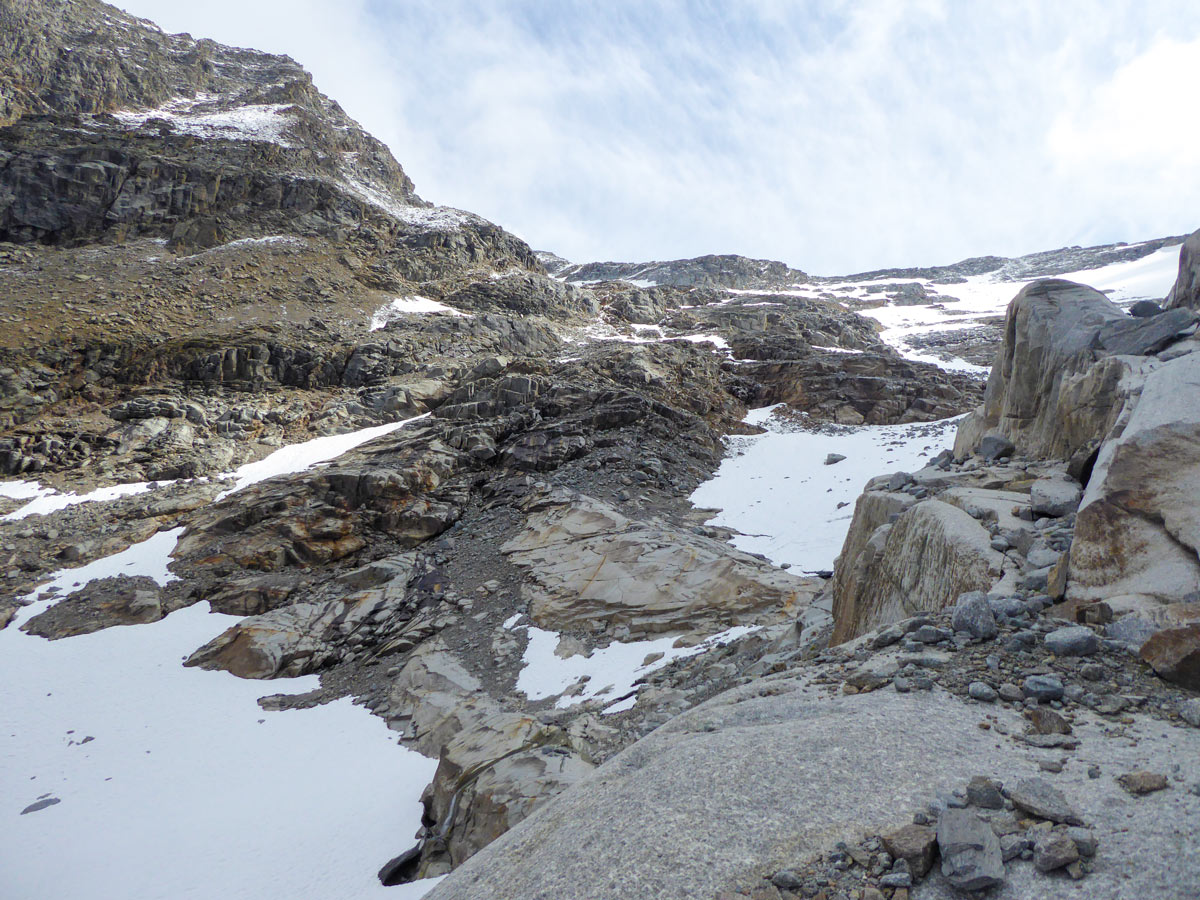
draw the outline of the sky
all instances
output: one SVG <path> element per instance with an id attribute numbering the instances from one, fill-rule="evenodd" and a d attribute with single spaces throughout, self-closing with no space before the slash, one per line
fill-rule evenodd
<path id="1" fill-rule="evenodd" d="M 777 259 L 814 274 L 842 274 L 882 267 L 942 264 L 977 255 L 1012 255 L 1064 246 L 1143 240 L 1200 228 L 1200 121 L 1194 102 L 1200 79 L 1200 4 L 1190 0 L 737 0 L 264 0 L 119 0 L 118 5 L 169 30 L 290 55 L 312 72 L 317 86 L 390 147 L 425 199 L 482 214 L 532 244 L 576 261 L 673 259 L 722 252 Z"/>

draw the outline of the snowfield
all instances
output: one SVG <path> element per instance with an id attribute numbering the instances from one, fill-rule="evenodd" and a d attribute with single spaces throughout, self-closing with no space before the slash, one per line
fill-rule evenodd
<path id="1" fill-rule="evenodd" d="M 918 470 L 952 444 L 959 418 L 912 425 L 800 427 L 775 415 L 780 406 L 753 410 L 744 421 L 768 429 L 761 435 L 729 438 L 730 451 L 713 478 L 699 486 L 690 498 L 694 506 L 722 511 L 709 523 L 739 531 L 732 543 L 744 551 L 762 554 L 775 563 L 808 572 L 831 570 L 849 527 L 856 499 L 869 479 L 886 472 Z M 844 455 L 846 459 L 828 466 L 823 463 L 829 453 Z"/>
<path id="2" fill-rule="evenodd" d="M 175 528 L 88 565 L 55 573 L 0 635 L 0 679 L 6 694 L 0 709 L 0 808 L 0 858 L 5 900 L 44 900 L 69 897 L 132 900 L 289 900 L 311 898 L 414 900 L 431 889 L 436 880 L 385 889 L 374 875 L 385 862 L 412 845 L 421 817 L 420 796 L 437 763 L 401 746 L 383 721 L 345 699 L 310 709 L 266 713 L 255 702 L 263 694 L 304 692 L 318 686 L 317 676 L 263 683 L 180 665 L 183 659 L 239 618 L 210 613 L 204 603 L 174 612 L 158 623 L 111 628 L 54 642 L 24 634 L 19 625 L 89 580 L 120 574 L 145 575 L 163 584 L 171 580 L 170 555 L 182 530 Z M 412 420 L 288 447 L 235 473 L 238 489 L 269 477 L 314 466 Z M 38 499 L 38 487 L 27 482 L 5 484 L 5 496 Z"/>
<path id="3" fill-rule="evenodd" d="M 396 298 L 375 312 L 372 317 L 369 330 L 374 331 L 381 330 L 389 323 L 405 315 L 422 314 L 445 314 L 458 317 L 472 318 L 471 314 L 462 312 L 443 303 L 418 295 L 412 295 Z"/>
<path id="4" fill-rule="evenodd" d="M 913 336 L 976 327 L 987 319 L 1004 314 L 1010 302 L 1022 288 L 1038 279 L 1019 281 L 996 281 L 989 275 L 971 276 L 964 284 L 940 285 L 918 280 L 928 288 L 936 291 L 947 300 L 944 307 L 891 305 L 861 311 L 862 315 L 877 319 L 884 329 L 880 337 L 908 359 L 936 364 L 947 370 L 967 372 L 986 376 L 988 369 L 958 359 L 947 361 L 914 349 L 905 339 Z M 1160 249 L 1138 260 L 1064 274 L 1056 277 L 1088 285 L 1106 294 L 1116 303 L 1130 303 L 1142 299 L 1161 301 L 1171 289 L 1178 273 L 1179 246 Z"/>

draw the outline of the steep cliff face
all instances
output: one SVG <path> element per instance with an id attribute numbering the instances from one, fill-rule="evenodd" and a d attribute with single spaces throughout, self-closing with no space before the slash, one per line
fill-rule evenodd
<path id="1" fill-rule="evenodd" d="M 450 268 L 484 260 L 542 271 L 527 246 L 479 217 L 425 203 L 389 151 L 314 87 L 310 75 L 291 59 L 165 33 L 96 0 L 16 1 L 0 9 L 0 58 L 4 59 L 0 145 L 0 240 L 52 244 L 131 240 L 142 235 L 169 237 L 175 245 L 202 248 L 261 233 L 308 233 L 343 241 L 351 230 L 368 229 L 377 241 L 403 246 L 424 258 L 422 267 L 407 263 L 405 274 L 420 278 L 445 276 Z"/>

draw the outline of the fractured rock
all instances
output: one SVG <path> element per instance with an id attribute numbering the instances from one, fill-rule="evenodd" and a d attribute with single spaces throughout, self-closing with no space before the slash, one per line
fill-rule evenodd
<path id="1" fill-rule="evenodd" d="M 1037 778 L 1028 778 L 1020 781 L 1009 789 L 1009 798 L 1016 807 L 1034 816 L 1054 822 L 1072 825 L 1083 825 L 1082 820 L 1069 804 L 1064 796 L 1046 780 Z"/>
<path id="2" fill-rule="evenodd" d="M 894 859 L 905 860 L 908 864 L 914 877 L 921 878 L 927 874 L 933 864 L 936 846 L 936 834 L 933 829 L 922 825 L 910 824 L 888 834 L 882 836 L 883 846 Z"/>
<path id="3" fill-rule="evenodd" d="M 719 541 L 674 528 L 657 521 L 636 521 L 594 498 L 580 495 L 556 503 L 550 502 L 530 513 L 525 528 L 501 548 L 516 565 L 526 569 L 537 587 L 531 591 L 530 615 L 541 627 L 563 630 L 612 628 L 624 624 L 637 636 L 664 632 L 712 630 L 737 623 L 765 623 L 798 616 L 824 584 L 821 580 L 796 577 Z"/>
<path id="4" fill-rule="evenodd" d="M 1004 879 L 1003 857 L 998 838 L 990 827 L 973 810 L 952 808 L 944 811 L 939 818 L 937 828 L 937 843 L 942 858 L 941 869 L 943 875 L 954 887 L 968 891 L 979 891 L 1002 883 Z"/>
<path id="5" fill-rule="evenodd" d="M 1060 831 L 1050 831 L 1036 841 L 1034 848 L 1034 865 L 1040 872 L 1049 872 L 1066 866 L 1076 861 L 1081 857 L 1075 841 L 1067 833 Z"/>
<path id="6" fill-rule="evenodd" d="M 1200 690 L 1200 623 L 1174 628 L 1168 628 L 1157 632 L 1142 645 L 1140 652 L 1141 658 L 1151 665 L 1160 677 L 1193 690 Z"/>

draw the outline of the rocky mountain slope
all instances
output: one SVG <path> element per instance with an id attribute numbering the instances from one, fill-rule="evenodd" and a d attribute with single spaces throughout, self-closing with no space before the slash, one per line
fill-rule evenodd
<path id="1" fill-rule="evenodd" d="M 1191 406 L 1188 392 L 1197 238 L 1055 256 L 1037 265 L 1090 267 L 1121 301 L 1156 296 L 1128 273 L 1173 254 L 1180 273 L 1166 313 L 1138 319 L 1089 289 L 1042 281 L 1023 288 L 1002 325 L 989 325 L 1020 284 L 989 282 L 954 300 L 926 273 L 816 282 L 784 265 L 734 257 L 573 270 L 479 217 L 422 201 L 398 163 L 286 58 L 166 34 L 95 0 L 18 0 L 0 5 L 0 469 L 0 679 L 18 687 L 0 722 L 12 779 L 0 792 L 9 833 L 0 862 L 21 898 L 97 892 L 150 898 L 197 886 L 225 896 L 423 894 L 432 878 L 459 868 L 431 896 L 816 896 L 823 889 L 908 891 L 885 829 L 919 807 L 960 808 L 937 792 L 978 773 L 1004 780 L 1011 813 L 1013 777 L 1066 771 L 1076 817 L 1099 835 L 1100 855 L 1069 860 L 1097 896 L 1122 896 L 1116 873 L 1136 854 L 1161 853 L 1165 830 L 1195 815 L 1195 733 L 1165 727 L 1196 718 L 1185 643 L 1193 596 L 1186 477 L 1162 462 L 1188 451 Z M 832 454 L 818 473 L 781 467 L 752 475 L 812 514 L 795 529 L 847 534 L 839 562 L 812 551 L 796 569 L 755 551 L 690 498 L 725 477 L 728 446 L 781 437 L 811 444 L 841 438 L 882 465 L 901 454 L 937 465 L 873 482 L 852 511 L 825 498 L 856 491 Z M 1075 747 L 1105 773 L 1171 760 L 1171 814 L 1140 800 L 1132 836 L 1111 824 L 1119 786 L 1084 794 Z M 1038 858 L 1040 838 L 1064 841 L 1042 805 L 1007 823 L 1005 854 Z M 1132 883 L 1164 897 L 1198 873 L 1193 849 Z M 1083 619 L 1091 675 L 1056 650 L 1057 615 Z M 174 834 L 199 862 L 254 845 L 264 851 L 188 876 Z M 173 699 L 214 710 L 220 742 L 179 715 Z M 254 747 L 226 764 L 170 765 L 208 748 Z M 1017 733 L 1052 711 L 1086 737 Z M 975 331 L 947 339 L 955 302 L 971 307 Z M 1130 488 L 1145 445 L 1160 489 Z M 957 749 L 953 763 L 916 749 L 945 739 Z M 947 419 L 974 410 L 942 456 Z M 1003 702 L 982 730 L 970 704 Z M 986 387 L 975 363 L 1002 346 Z M 158 788 L 151 775 L 187 781 L 188 792 Z M 151 824 L 141 844 L 107 839 Z M 923 314 L 920 347 L 901 315 Z M 384 725 L 401 745 L 374 749 Z M 66 834 L 78 865 L 60 867 Z"/>

